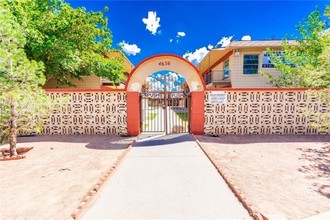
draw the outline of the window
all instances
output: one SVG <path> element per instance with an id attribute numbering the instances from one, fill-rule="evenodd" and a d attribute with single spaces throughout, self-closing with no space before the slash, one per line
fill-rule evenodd
<path id="1" fill-rule="evenodd" d="M 259 55 L 257 54 L 250 55 L 246 54 L 248 55 L 244 55 L 243 70 L 243 74 L 257 74 L 258 72 Z"/>
<path id="2" fill-rule="evenodd" d="M 262 64 L 262 68 L 275 68 L 275 67 L 271 60 L 271 55 L 266 51 L 263 52 Z M 287 66 L 295 67 L 295 65 L 285 60 L 285 55 L 283 51 L 273 51 L 273 54 L 278 57 L 280 57 L 280 58 L 284 64 L 289 65 Z"/>
<path id="3" fill-rule="evenodd" d="M 224 78 L 228 78 L 229 76 L 229 59 L 227 59 L 228 60 L 225 60 L 223 65 L 224 65 L 223 79 Z"/>
<path id="4" fill-rule="evenodd" d="M 204 80 L 206 85 L 212 82 L 212 72 L 211 71 L 209 72 L 208 73 L 204 75 Z"/>

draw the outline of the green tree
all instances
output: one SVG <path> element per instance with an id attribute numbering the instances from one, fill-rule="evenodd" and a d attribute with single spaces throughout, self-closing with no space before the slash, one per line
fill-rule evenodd
<path id="1" fill-rule="evenodd" d="M 73 78 L 79 79 L 83 76 L 94 74 L 101 77 L 107 78 L 115 82 L 123 78 L 124 69 L 120 58 L 107 58 L 103 55 L 111 51 L 112 37 L 110 29 L 107 26 L 109 20 L 105 16 L 107 8 L 102 11 L 96 12 L 87 12 L 84 7 L 73 8 L 62 0 L 7 0 L 7 5 L 23 29 L 27 42 L 25 46 L 25 50 L 27 55 L 30 60 L 43 61 L 45 68 L 45 75 L 47 80 L 52 79 L 56 79 L 58 85 L 65 85 L 74 86 L 68 79 Z"/>
<path id="2" fill-rule="evenodd" d="M 330 18 L 330 6 L 326 6 L 324 16 L 324 20 L 318 10 L 313 11 L 305 22 L 298 25 L 297 28 L 302 37 L 296 40 L 296 44 L 291 44 L 286 40 L 283 41 L 282 46 L 284 52 L 283 56 L 278 56 L 268 48 L 268 52 L 271 56 L 271 60 L 274 65 L 282 74 L 277 78 L 273 77 L 271 74 L 263 73 L 269 78 L 271 83 L 277 87 L 289 87 L 312 88 L 318 88 L 322 90 L 311 90 L 307 92 L 309 100 L 318 100 L 330 107 L 330 30 L 329 26 Z M 302 110 L 312 120 L 311 127 L 318 127 L 322 130 L 327 130 L 330 123 L 330 112 L 315 112 L 313 108 L 309 107 Z"/>
<path id="3" fill-rule="evenodd" d="M 282 49 L 284 53 L 282 56 L 278 56 L 269 49 L 267 50 L 271 56 L 271 60 L 277 70 L 278 69 L 282 73 L 277 79 L 270 74 L 264 73 L 276 87 L 296 87 L 319 88 L 325 88 L 330 87 L 329 60 L 329 35 L 329 31 L 327 23 L 330 17 L 329 10 L 330 12 L 330 6 L 326 6 L 325 17 L 324 21 L 319 10 L 313 11 L 308 17 L 308 19 L 303 23 L 298 24 L 297 28 L 302 38 L 297 38 L 295 45 L 286 40 L 282 41 Z"/>
<path id="4" fill-rule="evenodd" d="M 10 149 L 10 156 L 17 156 L 16 146 L 18 131 L 27 132 L 40 130 L 42 124 L 42 120 L 38 120 L 37 116 L 42 116 L 49 111 L 54 102 L 50 99 L 40 87 L 45 82 L 45 78 L 43 74 L 44 68 L 42 62 L 30 61 L 27 57 L 24 51 L 24 46 L 26 41 L 22 33 L 22 29 L 8 9 L 0 6 L 0 81 L 0 142 L 9 141 Z"/>
<path id="5" fill-rule="evenodd" d="M 320 90 L 311 90 L 307 92 L 309 100 L 315 99 L 319 100 L 330 108 L 330 29 L 327 30 L 320 34 L 320 44 L 323 45 L 323 50 L 319 57 L 319 65 L 316 67 L 312 67 L 311 65 L 307 65 L 305 69 L 301 70 L 307 75 L 313 75 L 312 80 L 315 80 L 310 84 L 316 87 L 324 88 Z M 309 124 L 313 127 L 320 127 L 322 131 L 327 131 L 330 125 L 330 110 L 326 112 L 315 112 L 312 107 L 304 109 L 304 113 L 313 121 Z M 330 12 L 330 7 L 328 7 L 328 8 Z"/>

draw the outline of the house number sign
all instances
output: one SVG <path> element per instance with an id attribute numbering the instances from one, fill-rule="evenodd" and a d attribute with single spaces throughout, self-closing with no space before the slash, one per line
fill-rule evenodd
<path id="1" fill-rule="evenodd" d="M 171 65 L 170 61 L 161 61 L 157 64 L 160 66 L 170 66 Z"/>

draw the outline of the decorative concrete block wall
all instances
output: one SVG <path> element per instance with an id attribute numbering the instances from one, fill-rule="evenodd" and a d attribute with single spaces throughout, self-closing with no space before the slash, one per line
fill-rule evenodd
<path id="1" fill-rule="evenodd" d="M 119 92 L 115 91 L 113 92 L 100 91 L 96 92 L 47 92 L 52 98 L 64 96 L 69 96 L 70 101 L 58 110 L 54 110 L 52 114 L 44 119 L 44 126 L 41 134 L 47 135 L 54 134 L 127 134 L 127 117 L 126 92 Z"/>
<path id="2" fill-rule="evenodd" d="M 315 111 L 320 112 L 325 111 L 329 111 L 329 108 L 316 100 L 308 101 L 307 96 L 304 91 L 276 90 L 254 90 L 250 91 L 234 90 L 227 90 L 227 104 L 209 104 L 209 95 L 211 91 L 206 91 L 205 96 L 204 132 L 209 135 L 236 134 L 313 134 L 330 133 L 329 127 L 326 132 L 322 132 L 318 129 L 309 127 L 308 124 L 311 120 L 301 114 L 301 108 L 308 106 L 313 107 Z"/>

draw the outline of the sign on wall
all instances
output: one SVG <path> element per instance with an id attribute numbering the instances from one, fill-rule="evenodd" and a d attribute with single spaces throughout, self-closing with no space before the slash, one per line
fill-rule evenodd
<path id="1" fill-rule="evenodd" d="M 227 102 L 227 92 L 225 91 L 213 91 L 209 93 L 209 96 L 208 103 L 213 104 L 226 104 Z"/>

